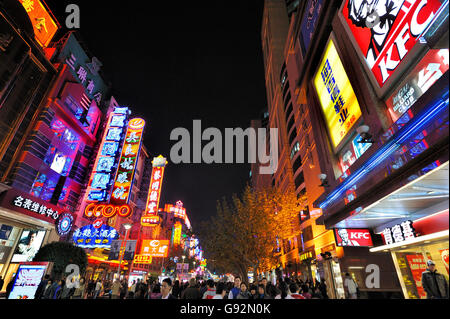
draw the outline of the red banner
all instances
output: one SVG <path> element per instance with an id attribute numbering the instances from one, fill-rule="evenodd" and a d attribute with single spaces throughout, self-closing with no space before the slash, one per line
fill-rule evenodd
<path id="1" fill-rule="evenodd" d="M 407 260 L 416 285 L 419 296 L 422 299 L 426 298 L 426 293 L 422 286 L 422 274 L 425 270 L 426 272 L 427 266 L 424 257 L 420 254 L 417 254 L 413 255 L 406 255 Z"/>
<path id="2" fill-rule="evenodd" d="M 372 238 L 369 229 L 334 229 L 335 236 L 337 245 L 341 247 L 373 247 Z"/>

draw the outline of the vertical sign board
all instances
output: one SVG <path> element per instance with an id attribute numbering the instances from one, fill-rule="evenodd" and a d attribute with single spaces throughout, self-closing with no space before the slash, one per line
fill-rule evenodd
<path id="1" fill-rule="evenodd" d="M 34 30 L 35 38 L 41 47 L 47 47 L 58 30 L 58 27 L 55 21 L 47 10 L 44 6 L 41 1 L 37 0 L 20 0 L 20 2 L 26 11 L 29 17 L 32 24 Z"/>
<path id="2" fill-rule="evenodd" d="M 317 73 L 314 79 L 314 85 L 321 104 L 333 146 L 337 148 L 356 123 L 362 114 L 359 104 L 351 84 L 349 80 L 332 39 L 330 39 L 326 48 L 325 53 Z"/>
<path id="3" fill-rule="evenodd" d="M 178 246 L 181 244 L 182 226 L 182 225 L 178 220 L 173 227 L 173 231 L 172 240 L 173 246 Z"/>
<path id="4" fill-rule="evenodd" d="M 142 226 L 151 226 L 147 221 L 149 217 L 155 217 L 158 212 L 160 196 L 165 167 L 167 164 L 167 160 L 163 156 L 159 156 L 152 161 L 153 168 L 152 172 L 151 181 L 149 187 L 148 195 L 145 213 L 141 220 Z"/>
<path id="5" fill-rule="evenodd" d="M 145 120 L 136 117 L 129 122 L 121 157 L 116 176 L 110 201 L 110 204 L 117 205 L 121 205 L 128 204 L 129 197 L 132 190 L 132 186 L 136 168 L 142 143 L 143 132 L 145 125 Z"/>
<path id="6" fill-rule="evenodd" d="M 323 0 L 309 0 L 302 20 L 302 24 L 300 30 L 301 30 L 300 37 L 300 43 L 302 51 L 303 57 L 305 57 L 316 28 L 323 5 Z"/>
<path id="7" fill-rule="evenodd" d="M 415 0 L 401 1 L 397 0 L 372 2 L 364 1 L 346 0 L 342 10 L 342 14 L 356 42 L 379 86 L 383 87 L 418 41 L 420 37 L 433 20 L 443 1 L 435 0 Z"/>
<path id="8" fill-rule="evenodd" d="M 99 149 L 87 190 L 87 202 L 103 202 L 107 200 L 111 183 L 111 178 L 115 172 L 116 158 L 121 146 L 122 136 L 126 123 L 127 117 L 129 112 L 127 107 L 116 107 L 109 117 L 108 123 Z"/>

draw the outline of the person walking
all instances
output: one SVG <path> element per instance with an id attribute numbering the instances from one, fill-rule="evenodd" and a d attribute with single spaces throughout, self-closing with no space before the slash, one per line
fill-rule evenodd
<path id="1" fill-rule="evenodd" d="M 88 298 L 93 298 L 95 289 L 95 284 L 94 280 L 91 279 L 88 284 L 88 288 L 86 289 L 88 289 L 87 294 L 88 292 Z"/>
<path id="2" fill-rule="evenodd" d="M 46 287 L 44 288 L 44 292 L 41 299 L 51 299 L 51 292 L 53 284 L 53 279 L 50 278 L 47 283 Z"/>
<path id="3" fill-rule="evenodd" d="M 86 287 L 85 279 L 81 277 L 78 287 L 76 287 L 72 295 L 71 299 L 84 299 L 84 295 Z"/>
<path id="4" fill-rule="evenodd" d="M 325 279 L 321 279 L 319 286 L 319 289 L 324 300 L 325 299 L 329 299 L 327 292 L 327 288 Z"/>
<path id="5" fill-rule="evenodd" d="M 427 299 L 449 299 L 449 286 L 445 276 L 437 272 L 435 264 L 432 260 L 427 260 L 427 270 L 422 273 L 422 286 L 425 291 L 427 295 Z"/>
<path id="6" fill-rule="evenodd" d="M 211 299 L 224 299 L 224 298 L 226 294 L 226 287 L 224 283 L 223 282 L 219 282 L 217 285 L 216 290 L 216 295 Z"/>
<path id="7" fill-rule="evenodd" d="M 195 278 L 191 278 L 189 282 L 189 286 L 183 292 L 181 296 L 181 299 L 202 299 L 202 297 L 198 288 L 196 287 L 197 283 Z"/>
<path id="8" fill-rule="evenodd" d="M 202 299 L 213 299 L 216 293 L 215 284 L 213 280 L 212 279 L 208 279 L 206 283 L 207 287 L 207 290 L 203 295 Z"/>
<path id="9" fill-rule="evenodd" d="M 119 280 L 117 278 L 113 283 L 111 289 L 111 298 L 114 299 L 120 299 L 121 290 L 122 286 Z"/>
<path id="10" fill-rule="evenodd" d="M 160 299 L 177 299 L 171 294 L 172 286 L 172 280 L 169 278 L 167 278 L 163 280 L 161 288 L 162 295 L 161 295 Z"/>
<path id="11" fill-rule="evenodd" d="M 267 295 L 264 284 L 262 283 L 258 285 L 258 288 L 256 297 L 258 297 L 255 299 L 270 299 L 270 296 Z"/>
<path id="12" fill-rule="evenodd" d="M 179 280 L 176 280 L 173 286 L 172 290 L 172 294 L 175 298 L 180 299 L 181 291 L 180 284 Z"/>
<path id="13" fill-rule="evenodd" d="M 347 292 L 348 299 L 358 299 L 357 293 L 358 291 L 358 285 L 350 275 L 351 274 L 347 273 L 345 274 L 344 287 L 346 288 Z"/>
<path id="14" fill-rule="evenodd" d="M 120 294 L 119 298 L 122 299 L 124 299 L 127 293 L 127 284 L 125 280 L 123 278 L 121 282 Z"/>
<path id="15" fill-rule="evenodd" d="M 289 289 L 291 294 L 286 297 L 286 299 L 307 299 L 298 291 L 300 291 L 300 287 L 294 282 L 293 282 L 289 285 Z"/>
<path id="16" fill-rule="evenodd" d="M 96 285 L 95 283 L 95 287 L 94 298 L 92 299 L 97 299 L 97 298 L 100 294 L 103 286 L 102 283 L 100 279 L 98 279 Z"/>
<path id="17" fill-rule="evenodd" d="M 250 299 L 251 297 L 251 295 L 249 291 L 248 292 L 248 287 L 246 283 L 244 282 L 242 282 L 240 286 L 240 291 L 236 299 Z"/>
<path id="18" fill-rule="evenodd" d="M 66 282 L 66 279 L 63 279 L 64 283 L 64 285 L 62 289 L 60 299 L 70 299 L 74 292 L 75 288 L 76 287 L 73 287 L 69 288 Z M 73 277 L 71 282 L 73 285 L 75 280 Z"/>
<path id="19" fill-rule="evenodd" d="M 38 286 L 35 294 L 34 299 L 42 299 L 45 289 L 50 278 L 50 274 L 46 274 L 39 284 Z M 0 292 L 1 290 L 2 284 L 0 284 Z"/>
<path id="20" fill-rule="evenodd" d="M 161 299 L 161 289 L 159 283 L 155 283 L 152 289 L 152 292 L 150 296 L 150 299 Z"/>
<path id="21" fill-rule="evenodd" d="M 61 299 L 62 293 L 65 285 L 64 280 L 63 281 L 62 279 L 57 282 L 55 288 L 52 290 L 53 292 L 51 296 L 51 299 Z"/>
<path id="22" fill-rule="evenodd" d="M 241 280 L 239 276 L 236 276 L 234 280 L 234 287 L 230 289 L 229 296 L 228 294 L 228 299 L 237 299 L 238 294 L 239 296 L 240 290 Z"/>
<path id="23" fill-rule="evenodd" d="M 17 274 L 13 277 L 12 278 L 7 285 L 6 290 L 6 299 L 8 299 L 12 290 L 15 280 L 17 276 Z"/>
<path id="24" fill-rule="evenodd" d="M 0 276 L 0 291 L 2 291 L 3 290 L 4 280 L 2 276 Z"/>

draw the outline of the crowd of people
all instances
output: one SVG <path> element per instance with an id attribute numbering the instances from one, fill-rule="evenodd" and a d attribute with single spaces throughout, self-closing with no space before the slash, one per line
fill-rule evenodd
<path id="1" fill-rule="evenodd" d="M 136 280 L 129 286 L 126 280 L 103 281 L 99 280 L 86 282 L 82 277 L 78 285 L 66 285 L 66 279 L 54 280 L 47 274 L 37 288 L 35 299 L 96 299 L 100 298 L 115 299 L 328 299 L 326 285 L 324 280 L 315 284 L 310 281 L 292 280 L 288 278 L 276 280 L 276 285 L 264 278 L 256 282 L 249 284 L 236 277 L 233 282 L 215 281 L 211 279 L 202 282 L 192 277 L 188 282 L 181 283 L 177 279 L 174 283 L 170 278 L 166 278 L 160 283 L 156 280 L 148 281 Z"/>

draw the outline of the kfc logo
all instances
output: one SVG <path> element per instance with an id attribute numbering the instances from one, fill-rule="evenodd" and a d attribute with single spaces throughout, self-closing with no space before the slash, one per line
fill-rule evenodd
<path id="1" fill-rule="evenodd" d="M 338 246 L 343 247 L 353 246 L 358 247 L 372 247 L 373 245 L 372 240 L 369 229 L 335 229 L 336 242 Z"/>
<path id="2" fill-rule="evenodd" d="M 417 42 L 420 36 L 431 23 L 441 5 L 440 0 L 347 0 L 347 3 L 343 10 L 343 14 L 363 54 L 377 81 L 381 87 L 383 86 Z"/>

